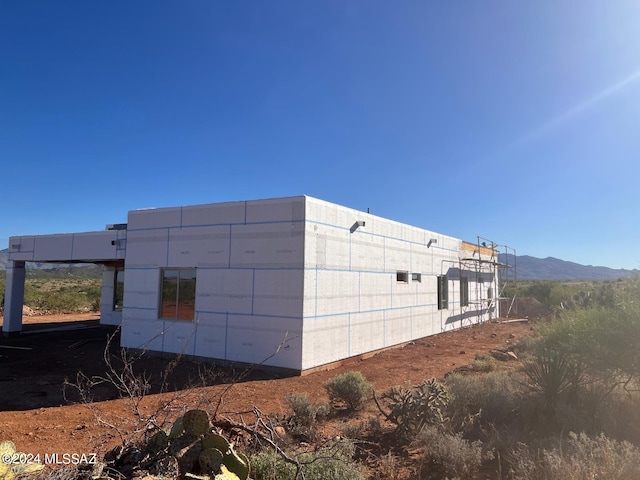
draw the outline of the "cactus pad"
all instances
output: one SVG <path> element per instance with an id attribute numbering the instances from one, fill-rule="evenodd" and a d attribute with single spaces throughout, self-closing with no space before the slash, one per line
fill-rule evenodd
<path id="1" fill-rule="evenodd" d="M 178 417 L 173 424 L 169 434 L 169 438 L 174 439 L 181 435 L 184 431 L 183 424 L 183 417 Z"/>
<path id="2" fill-rule="evenodd" d="M 214 480 L 241 480 L 241 478 L 237 475 L 226 468 L 225 465 L 221 465 L 221 473 L 217 474 L 214 478 Z"/>
<path id="3" fill-rule="evenodd" d="M 13 473 L 11 470 L 11 465 L 8 463 L 0 462 L 0 479 L 4 480 L 13 478 Z M 10 454 L 9 455 L 16 453 L 15 445 L 10 441 L 3 441 L 0 445 L 0 455 Z"/>
<path id="4" fill-rule="evenodd" d="M 0 480 L 12 480 L 17 477 L 26 475 L 37 472 L 43 469 L 44 465 L 38 463 L 18 464 L 12 465 L 1 460 L 0 465 Z M 0 443 L 0 456 L 17 454 L 21 455 L 16 449 L 15 444 L 10 441 L 4 441 Z"/>
<path id="5" fill-rule="evenodd" d="M 182 422 L 185 432 L 191 434 L 198 436 L 206 434 L 210 430 L 210 425 L 208 415 L 204 410 L 189 410 L 184 414 Z"/>
<path id="6" fill-rule="evenodd" d="M 217 449 L 213 448 L 209 448 L 202 451 L 199 457 L 199 461 L 200 469 L 202 473 L 211 473 L 219 471 L 221 465 L 223 461 L 223 455 L 221 451 Z"/>
<path id="7" fill-rule="evenodd" d="M 247 458 L 245 455 L 236 453 L 231 447 L 229 453 L 224 456 L 223 464 L 228 468 L 228 470 L 238 476 L 240 480 L 247 480 L 249 475 L 249 463 Z"/>
<path id="8" fill-rule="evenodd" d="M 169 442 L 169 438 L 164 431 L 159 431 L 152 435 L 147 443 L 147 451 L 150 453 L 155 454 L 163 450 L 167 447 Z"/>
<path id="9" fill-rule="evenodd" d="M 221 435 L 214 433 L 210 433 L 205 436 L 202 440 L 203 449 L 207 449 L 214 448 L 218 450 L 224 454 L 229 450 L 230 446 L 229 442 Z"/>

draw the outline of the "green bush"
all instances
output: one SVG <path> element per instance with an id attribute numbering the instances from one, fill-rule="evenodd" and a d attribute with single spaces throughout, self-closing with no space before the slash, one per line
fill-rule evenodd
<path id="1" fill-rule="evenodd" d="M 489 372 L 495 370 L 496 366 L 496 362 L 494 358 L 487 354 L 483 353 L 477 353 L 472 361 L 468 365 L 469 370 L 476 372 Z"/>
<path id="2" fill-rule="evenodd" d="M 584 480 L 601 479 L 636 480 L 640 478 L 640 449 L 627 442 L 621 442 L 610 439 L 602 434 L 596 437 L 590 437 L 583 433 L 579 434 L 570 433 L 567 442 L 553 449 L 546 449 L 541 452 L 530 449 L 523 445 L 515 449 L 508 460 L 513 480 Z"/>
<path id="3" fill-rule="evenodd" d="M 316 420 L 317 411 L 308 399 L 307 395 L 298 393 L 293 393 L 285 398 L 285 401 L 294 414 L 293 418 L 296 424 L 302 427 L 310 427 Z"/>
<path id="4" fill-rule="evenodd" d="M 292 416 L 287 418 L 286 422 L 290 432 L 294 435 L 310 435 L 315 429 L 317 421 L 326 418 L 330 411 L 330 406 L 325 403 L 311 403 L 306 394 L 294 393 L 285 398 L 285 402 L 293 412 Z"/>
<path id="5" fill-rule="evenodd" d="M 599 310 L 595 309 L 569 312 L 556 321 L 544 326 L 540 330 L 541 340 L 540 344 L 541 348 L 560 350 L 580 357 L 593 371 L 606 372 L 606 376 L 612 373 L 638 373 L 638 367 L 640 363 L 640 351 L 637 347 L 640 341 L 640 312 L 634 309 L 632 305 L 626 305 L 616 310 Z"/>
<path id="6" fill-rule="evenodd" d="M 303 476 L 296 477 L 297 469 L 295 465 L 285 462 L 280 455 L 274 452 L 265 450 L 250 458 L 252 478 L 256 480 L 293 480 L 297 478 L 303 478 L 307 480 L 364 480 L 364 475 L 360 466 L 352 459 L 353 453 L 353 446 L 345 441 L 313 452 L 305 452 L 292 457 L 300 463 Z"/>
<path id="7" fill-rule="evenodd" d="M 442 431 L 437 427 L 431 426 L 423 429 L 414 443 L 423 451 L 423 463 L 430 470 L 435 469 L 448 477 L 473 478 L 479 471 L 484 461 L 493 459 L 493 452 L 484 450 L 482 442 L 478 441 L 471 442 L 463 438 L 461 433 L 451 434 Z"/>
<path id="8" fill-rule="evenodd" d="M 453 429 L 457 430 L 470 428 L 476 423 L 498 425 L 508 424 L 518 417 L 522 407 L 522 380 L 516 372 L 495 371 L 480 375 L 467 375 L 453 374 L 447 377 L 446 384 L 450 398 L 448 407 L 446 411 Z"/>
<path id="9" fill-rule="evenodd" d="M 366 400 L 368 400 L 372 390 L 372 386 L 366 379 L 362 373 L 358 371 L 348 371 L 332 378 L 325 382 L 324 386 L 332 402 L 344 404 L 348 410 L 356 410 L 361 407 Z"/>
<path id="10" fill-rule="evenodd" d="M 356 440 L 362 439 L 366 436 L 367 424 L 364 420 L 352 423 L 347 423 L 343 424 L 341 428 L 341 432 L 342 436 L 349 439 Z"/>

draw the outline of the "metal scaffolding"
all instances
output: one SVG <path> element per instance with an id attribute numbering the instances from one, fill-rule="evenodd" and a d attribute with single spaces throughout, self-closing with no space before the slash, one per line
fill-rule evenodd
<path id="1" fill-rule="evenodd" d="M 462 251 L 471 253 L 470 257 L 461 255 L 459 262 L 461 272 L 475 272 L 475 300 L 470 300 L 469 304 L 474 306 L 480 313 L 481 321 L 492 320 L 499 316 L 508 317 L 515 302 L 515 288 L 512 289 L 514 297 L 506 296 L 510 288 L 515 286 L 517 279 L 516 250 L 506 245 L 501 245 L 491 240 L 478 236 L 476 245 L 464 241 Z M 502 313 L 500 307 L 508 305 L 507 311 Z"/>

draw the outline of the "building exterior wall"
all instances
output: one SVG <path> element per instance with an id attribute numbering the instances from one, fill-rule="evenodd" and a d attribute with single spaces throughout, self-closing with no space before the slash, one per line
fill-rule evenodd
<path id="1" fill-rule="evenodd" d="M 483 313 L 478 301 L 481 294 L 476 285 L 476 270 L 460 270 L 461 240 L 312 198 L 307 197 L 305 229 L 305 266 L 302 370 L 449 330 L 480 321 Z M 438 292 L 437 279 L 438 275 L 447 275 L 448 291 L 448 309 L 438 309 Z M 460 276 L 468 278 L 470 305 L 463 307 L 460 303 Z M 406 272 L 408 282 L 398 281 L 397 272 Z M 364 222 L 364 226 L 358 226 L 358 222 Z"/>
<path id="2" fill-rule="evenodd" d="M 214 358 L 229 361 L 255 363 L 300 370 L 302 319 L 304 196 L 280 199 L 134 211 L 129 214 L 127 234 L 124 299 L 121 342 L 123 346 Z M 159 315 L 162 268 L 196 268 L 195 320 L 162 320 Z"/>

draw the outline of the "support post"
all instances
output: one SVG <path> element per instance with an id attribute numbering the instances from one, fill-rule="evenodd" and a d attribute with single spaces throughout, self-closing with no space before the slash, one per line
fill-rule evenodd
<path id="1" fill-rule="evenodd" d="M 2 331 L 5 336 L 11 335 L 13 333 L 19 333 L 22 329 L 22 315 L 24 299 L 25 279 L 25 261 L 10 261 L 7 263 L 4 308 L 4 317 Z"/>

